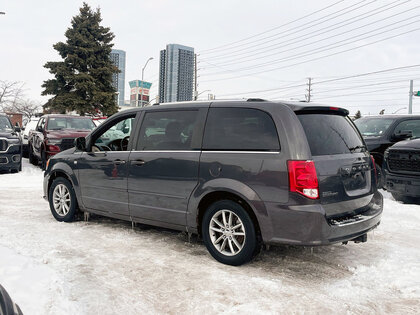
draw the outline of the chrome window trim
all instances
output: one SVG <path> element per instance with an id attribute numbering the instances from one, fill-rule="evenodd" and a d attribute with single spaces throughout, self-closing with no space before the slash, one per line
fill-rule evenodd
<path id="1" fill-rule="evenodd" d="M 125 152 L 132 153 L 186 153 L 222 153 L 237 154 L 246 153 L 251 154 L 249 153 L 256 154 L 280 154 L 280 151 L 228 151 L 206 150 L 133 150 L 131 151 L 107 151 L 89 152 L 86 153 L 101 153 L 103 152 L 107 154 L 112 153 L 121 153 Z"/>
<path id="2" fill-rule="evenodd" d="M 263 154 L 280 154 L 280 151 L 238 151 L 226 151 L 208 150 L 203 150 L 202 153 L 221 153 L 238 154 L 242 153 Z"/>
<path id="3" fill-rule="evenodd" d="M 175 153 L 173 152 L 180 153 L 199 153 L 202 151 L 198 150 L 134 150 L 130 152 L 139 153 Z"/>
<path id="4" fill-rule="evenodd" d="M 280 151 L 227 151 L 207 150 L 145 150 L 141 151 L 137 150 L 134 150 L 130 152 L 139 153 L 171 153 L 175 152 L 182 153 L 195 153 L 193 152 L 200 153 L 220 153 L 239 154 L 243 153 L 262 154 L 280 154 Z M 124 151 L 112 151 L 115 152 L 126 152 Z"/>

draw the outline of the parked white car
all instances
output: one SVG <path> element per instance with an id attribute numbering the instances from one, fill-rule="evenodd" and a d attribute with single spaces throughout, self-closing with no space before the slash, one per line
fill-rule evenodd
<path id="1" fill-rule="evenodd" d="M 29 133 L 30 131 L 35 129 L 39 120 L 39 117 L 32 117 L 28 123 L 26 125 L 22 133 L 23 154 L 25 156 L 23 157 L 28 157 L 28 139 Z"/>

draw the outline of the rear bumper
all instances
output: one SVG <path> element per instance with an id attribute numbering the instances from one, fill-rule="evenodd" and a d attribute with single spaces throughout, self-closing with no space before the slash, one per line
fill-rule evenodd
<path id="1" fill-rule="evenodd" d="M 388 170 L 384 170 L 385 176 L 385 189 L 392 193 L 397 193 L 405 196 L 420 197 L 420 176 L 397 175 L 389 172 Z"/>
<path id="2" fill-rule="evenodd" d="M 379 225 L 383 208 L 383 196 L 377 191 L 372 197 L 368 205 L 364 208 L 363 212 L 356 214 L 349 214 L 345 216 L 332 219 L 326 217 L 324 207 L 320 204 L 283 207 L 285 206 L 272 203 L 265 203 L 270 220 L 272 226 L 266 230 L 262 228 L 262 234 L 264 243 L 271 244 L 284 244 L 313 246 L 322 245 L 327 245 L 351 240 L 365 234 Z"/>

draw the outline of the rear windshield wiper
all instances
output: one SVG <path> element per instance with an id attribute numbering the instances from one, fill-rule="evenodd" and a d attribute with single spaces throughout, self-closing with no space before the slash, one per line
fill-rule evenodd
<path id="1" fill-rule="evenodd" d="M 348 149 L 352 152 L 355 152 L 356 150 L 361 149 L 362 151 L 360 152 L 363 152 L 367 150 L 366 146 L 364 145 L 360 145 L 353 147 L 352 147 Z"/>

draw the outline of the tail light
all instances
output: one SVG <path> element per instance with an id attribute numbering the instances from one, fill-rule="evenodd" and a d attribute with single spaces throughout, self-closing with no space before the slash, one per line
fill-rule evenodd
<path id="1" fill-rule="evenodd" d="M 56 145 L 47 145 L 48 151 L 54 152 L 58 152 L 60 151 L 60 147 Z"/>
<path id="2" fill-rule="evenodd" d="M 289 183 L 290 191 L 299 193 L 311 199 L 319 199 L 319 191 L 318 180 L 315 166 L 314 162 L 309 160 L 304 161 L 288 160 Z"/>
<path id="3" fill-rule="evenodd" d="M 373 156 L 371 154 L 371 158 L 373 165 L 373 167 L 375 175 L 375 182 L 377 186 L 378 183 L 378 177 L 377 173 L 376 164 Z"/>

